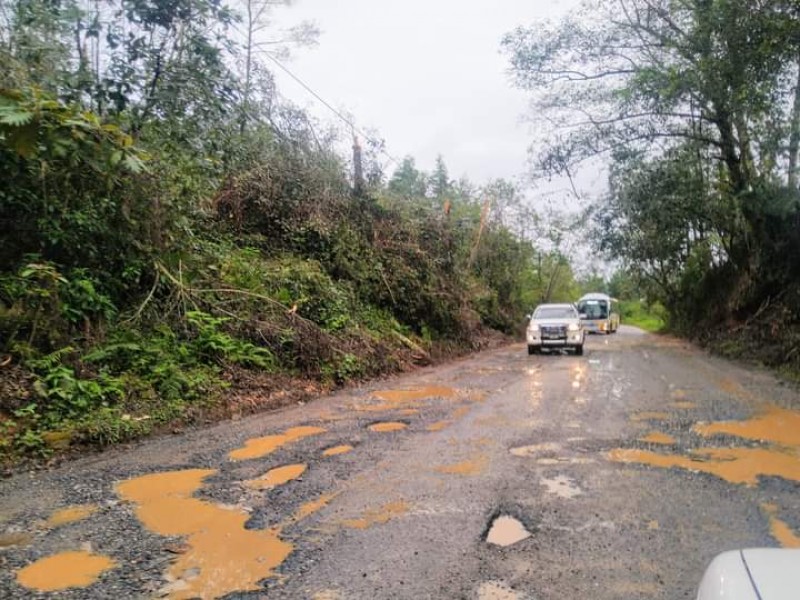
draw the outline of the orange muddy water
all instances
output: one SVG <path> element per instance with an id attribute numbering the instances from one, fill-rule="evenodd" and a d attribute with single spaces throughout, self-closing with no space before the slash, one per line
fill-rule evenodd
<path id="1" fill-rule="evenodd" d="M 777 515 L 779 509 L 777 505 L 769 503 L 763 503 L 761 506 L 762 510 L 766 513 L 769 519 L 771 533 L 776 540 L 785 548 L 800 548 L 800 537 L 783 521 Z"/>
<path id="2" fill-rule="evenodd" d="M 744 421 L 723 421 L 706 424 L 698 424 L 693 429 L 698 433 L 706 437 L 718 434 L 725 434 L 747 439 L 770 442 L 786 446 L 800 447 L 800 413 L 775 406 L 770 404 L 760 415 Z"/>
<path id="3" fill-rule="evenodd" d="M 280 529 L 251 530 L 244 527 L 250 516 L 242 511 L 222 507 L 194 497 L 193 493 L 200 489 L 205 479 L 214 474 L 215 470 L 192 469 L 146 475 L 120 483 L 115 487 L 120 497 L 136 505 L 135 514 L 144 526 L 152 532 L 166 536 L 186 536 L 187 550 L 169 567 L 167 576 L 182 585 L 172 585 L 170 598 L 217 598 L 235 591 L 260 590 L 259 581 L 273 575 L 273 570 L 283 562 L 293 549 L 292 545 L 280 539 Z"/>
<path id="4" fill-rule="evenodd" d="M 263 437 L 250 439 L 246 441 L 244 447 L 231 451 L 228 456 L 232 460 L 244 460 L 258 458 L 268 455 L 283 446 L 307 437 L 320 434 L 325 433 L 325 429 L 319 427 L 309 426 L 302 426 L 288 429 L 284 433 L 270 435 Z"/>
<path id="5" fill-rule="evenodd" d="M 671 407 L 684 410 L 693 409 L 697 407 L 697 405 L 695 402 L 687 401 L 676 401 L 671 404 Z"/>
<path id="6" fill-rule="evenodd" d="M 407 424 L 400 422 L 384 422 L 380 423 L 375 423 L 367 427 L 369 430 L 375 432 L 392 432 L 402 430 L 406 428 Z"/>
<path id="7" fill-rule="evenodd" d="M 275 468 L 270 470 L 261 477 L 253 480 L 246 481 L 245 485 L 251 489 L 260 490 L 270 489 L 298 478 L 306 471 L 308 465 L 302 464 L 293 464 Z"/>
<path id="8" fill-rule="evenodd" d="M 468 476 L 475 476 L 481 474 L 486 468 L 488 464 L 488 460 L 484 455 L 479 455 L 471 459 L 453 464 L 436 467 L 436 471 L 441 473 Z"/>
<path id="9" fill-rule="evenodd" d="M 330 494 L 326 494 L 321 496 L 315 500 L 304 503 L 298 509 L 293 518 L 294 521 L 298 521 L 303 519 L 308 516 L 317 512 L 329 504 L 337 495 L 335 492 Z"/>
<path id="10" fill-rule="evenodd" d="M 451 424 L 447 421 L 440 421 L 429 425 L 426 428 L 428 431 L 435 432 L 441 431 Z"/>
<path id="11" fill-rule="evenodd" d="M 53 528 L 85 519 L 97 510 L 97 505 L 77 505 L 67 507 L 56 511 L 49 517 L 46 523 L 46 527 Z"/>
<path id="12" fill-rule="evenodd" d="M 384 524 L 395 518 L 408 512 L 409 506 L 407 502 L 401 500 L 392 503 L 386 504 L 379 508 L 366 510 L 361 518 L 340 521 L 340 524 L 348 528 L 361 529 L 367 529 L 375 525 Z"/>
<path id="13" fill-rule="evenodd" d="M 18 571 L 16 576 L 18 583 L 29 589 L 48 592 L 63 590 L 76 587 L 87 587 L 96 581 L 102 573 L 115 567 L 116 563 L 108 557 L 94 554 L 84 551 L 68 551 L 41 559 Z"/>
<path id="14" fill-rule="evenodd" d="M 795 452 L 788 453 L 778 450 L 759 448 L 713 448 L 693 451 L 690 456 L 670 455 L 635 449 L 619 449 L 609 452 L 609 458 L 614 462 L 637 463 L 664 468 L 676 467 L 715 475 L 731 483 L 752 486 L 756 484 L 759 476 L 777 476 L 800 482 L 800 460 Z"/>
<path id="15" fill-rule="evenodd" d="M 634 422 L 649 420 L 665 420 L 669 418 L 669 414 L 665 412 L 658 412 L 646 411 L 633 414 L 630 418 Z"/>
<path id="16" fill-rule="evenodd" d="M 668 445 L 675 444 L 676 441 L 675 438 L 667 434 L 659 432 L 653 432 L 640 439 L 640 441 L 648 443 Z"/>
<path id="17" fill-rule="evenodd" d="M 452 398 L 456 396 L 457 392 L 454 388 L 441 386 L 429 386 L 418 389 L 412 390 L 384 390 L 373 392 L 372 395 L 387 402 L 396 403 L 401 403 L 412 402 L 436 397 L 445 398 Z"/>
<path id="18" fill-rule="evenodd" d="M 347 453 L 353 450 L 353 446 L 349 445 L 340 445 L 333 447 L 329 448 L 323 451 L 322 454 L 325 457 L 329 457 L 336 456 Z"/>

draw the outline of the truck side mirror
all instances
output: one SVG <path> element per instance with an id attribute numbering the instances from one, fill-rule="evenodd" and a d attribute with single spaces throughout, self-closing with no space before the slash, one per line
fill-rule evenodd
<path id="1" fill-rule="evenodd" d="M 581 320 L 586 320 L 588 317 L 586 313 L 581 313 L 580 312 L 579 317 Z"/>

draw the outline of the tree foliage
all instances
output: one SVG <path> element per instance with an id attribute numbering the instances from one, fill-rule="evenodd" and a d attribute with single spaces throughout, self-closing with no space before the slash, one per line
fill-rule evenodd
<path id="1" fill-rule="evenodd" d="M 668 307 L 673 324 L 696 332 L 698 323 L 710 326 L 747 318 L 765 304 L 788 294 L 795 285 L 800 252 L 795 231 L 800 209 L 797 181 L 798 147 L 800 143 L 800 12 L 796 3 L 785 0 L 755 2 L 720 0 L 597 0 L 588 3 L 559 23 L 537 28 L 519 28 L 504 39 L 518 86 L 534 92 L 539 112 L 552 126 L 548 143 L 537 149 L 537 166 L 541 172 L 573 174 L 585 161 L 606 161 L 610 166 L 609 196 L 597 206 L 595 239 L 610 256 L 623 261 L 647 286 L 648 293 Z"/>

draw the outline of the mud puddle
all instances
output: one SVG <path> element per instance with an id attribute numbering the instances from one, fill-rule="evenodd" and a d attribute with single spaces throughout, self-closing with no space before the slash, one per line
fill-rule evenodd
<path id="1" fill-rule="evenodd" d="M 691 431 L 705 437 L 724 435 L 769 444 L 763 447 L 732 447 L 706 448 L 690 451 L 687 455 L 665 454 L 635 449 L 617 449 L 609 453 L 609 457 L 613 462 L 638 463 L 661 468 L 681 468 L 692 471 L 708 473 L 734 484 L 757 485 L 759 476 L 775 476 L 794 481 L 800 481 L 800 413 L 773 405 L 766 405 L 760 413 L 750 419 L 737 421 L 722 421 L 696 424 Z M 643 441 L 656 441 L 644 437 Z"/>
<path id="2" fill-rule="evenodd" d="M 0 534 L 0 549 L 15 546 L 25 546 L 31 543 L 33 539 L 33 534 L 25 532 L 13 532 L 11 533 Z"/>
<path id="3" fill-rule="evenodd" d="M 321 453 L 325 457 L 331 457 L 340 455 L 348 453 L 354 449 L 352 445 L 346 444 L 328 448 Z"/>
<path id="4" fill-rule="evenodd" d="M 279 467 L 270 470 L 262 476 L 256 479 L 246 481 L 245 484 L 248 488 L 256 490 L 268 490 L 299 478 L 307 469 L 307 464 L 293 464 Z"/>
<path id="5" fill-rule="evenodd" d="M 545 488 L 547 493 L 565 499 L 572 499 L 584 493 L 571 478 L 563 475 L 559 475 L 552 478 L 540 478 L 539 483 Z"/>
<path id="6" fill-rule="evenodd" d="M 147 475 L 119 483 L 115 488 L 121 498 L 134 504 L 136 516 L 144 527 L 157 534 L 167 536 L 185 536 L 188 550 L 178 556 L 164 576 L 171 581 L 166 592 L 173 598 L 217 598 L 236 591 L 252 591 L 261 589 L 257 582 L 274 575 L 274 571 L 292 551 L 292 545 L 280 539 L 280 529 L 250 530 L 244 527 L 250 516 L 242 511 L 220 506 L 192 496 L 209 476 L 216 474 L 214 470 L 193 469 Z"/>
<path id="7" fill-rule="evenodd" d="M 439 398 L 450 399 L 456 397 L 458 391 L 454 388 L 442 386 L 428 386 L 422 388 L 410 390 L 382 390 L 373 392 L 372 396 L 393 404 L 400 404 L 429 399 L 434 398 Z"/>
<path id="8" fill-rule="evenodd" d="M 477 476 L 484 472 L 488 465 L 488 458 L 483 455 L 477 455 L 469 459 L 458 463 L 436 467 L 435 470 L 440 473 L 445 474 L 467 476 Z"/>
<path id="9" fill-rule="evenodd" d="M 522 596 L 504 583 L 499 581 L 489 581 L 481 584 L 477 591 L 477 600 L 522 600 Z"/>
<path id="10" fill-rule="evenodd" d="M 771 534 L 780 544 L 783 548 L 800 548 L 800 538 L 789 526 L 789 525 L 778 517 L 778 506 L 770 503 L 763 503 L 761 506 L 762 511 L 768 516 Z"/>
<path id="11" fill-rule="evenodd" d="M 302 426 L 288 429 L 284 433 L 271 435 L 247 440 L 242 448 L 231 451 L 228 455 L 230 459 L 234 461 L 260 458 L 269 454 L 281 447 L 309 436 L 321 434 L 327 432 L 323 428 L 311 426 Z"/>
<path id="12" fill-rule="evenodd" d="M 663 445 L 673 445 L 677 442 L 673 436 L 664 433 L 658 432 L 653 432 L 641 438 L 640 437 L 640 441 L 647 443 Z"/>
<path id="13" fill-rule="evenodd" d="M 722 448 L 691 451 L 689 456 L 663 454 L 635 449 L 619 449 L 611 451 L 608 456 L 613 462 L 637 463 L 660 468 L 682 468 L 687 470 L 712 474 L 730 483 L 752 486 L 757 484 L 759 476 L 776 476 L 795 481 L 800 481 L 800 462 L 796 454 L 761 448 Z"/>
<path id="14" fill-rule="evenodd" d="M 744 421 L 721 421 L 708 424 L 697 424 L 692 430 L 706 437 L 718 434 L 725 434 L 746 439 L 772 443 L 792 447 L 800 447 L 800 412 L 769 405 L 762 413 L 755 417 Z"/>
<path id="15" fill-rule="evenodd" d="M 87 518 L 97 511 L 97 505 L 77 505 L 63 508 L 54 512 L 48 519 L 44 525 L 48 528 L 54 528 L 82 520 Z"/>
<path id="16" fill-rule="evenodd" d="M 343 520 L 339 522 L 344 527 L 356 529 L 367 529 L 376 525 L 384 524 L 394 519 L 407 513 L 409 509 L 408 503 L 402 500 L 386 504 L 378 508 L 366 510 L 360 518 Z"/>
<path id="17" fill-rule="evenodd" d="M 117 564 L 111 558 L 84 551 L 70 551 L 53 555 L 39 560 L 17 572 L 16 577 L 18 583 L 29 589 L 50 592 L 79 587 L 86 587 L 97 581 L 101 574 L 114 568 Z"/>
<path id="18" fill-rule="evenodd" d="M 634 422 L 649 421 L 661 421 L 669 419 L 669 414 L 665 412 L 651 411 L 644 411 L 646 412 L 641 412 L 631 415 L 630 420 Z"/>
<path id="19" fill-rule="evenodd" d="M 368 426 L 368 430 L 375 432 L 393 432 L 403 430 L 407 428 L 407 424 L 402 422 L 382 422 L 378 423 L 375 423 Z"/>
<path id="20" fill-rule="evenodd" d="M 513 517 L 506 515 L 502 515 L 495 518 L 487 534 L 486 539 L 487 543 L 503 547 L 510 546 L 530 537 L 532 535 L 524 526 L 520 521 Z"/>

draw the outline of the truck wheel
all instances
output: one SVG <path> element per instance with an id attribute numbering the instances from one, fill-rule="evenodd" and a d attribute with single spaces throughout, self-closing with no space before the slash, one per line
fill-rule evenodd
<path id="1" fill-rule="evenodd" d="M 580 345 L 575 347 L 575 355 L 578 356 L 582 356 L 583 354 L 583 344 Z"/>
<path id="2" fill-rule="evenodd" d="M 536 346 L 530 345 L 529 344 L 527 348 L 528 350 L 528 355 L 534 355 L 539 353 L 539 348 Z"/>

